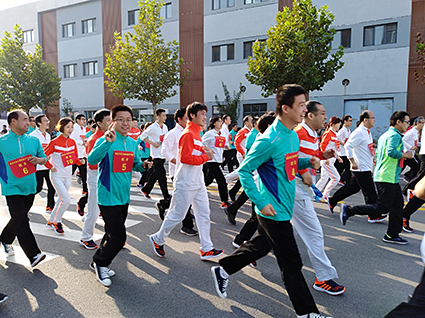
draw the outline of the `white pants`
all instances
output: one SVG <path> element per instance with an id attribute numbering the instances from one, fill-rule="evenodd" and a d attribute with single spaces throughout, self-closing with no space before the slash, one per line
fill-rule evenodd
<path id="1" fill-rule="evenodd" d="M 336 158 L 330 158 L 332 159 L 328 159 L 328 164 L 326 164 L 326 160 L 322 160 L 321 163 L 321 177 L 319 181 L 317 182 L 316 186 L 322 193 L 324 197 L 329 197 L 331 191 L 338 183 L 340 179 L 340 176 L 334 164 L 336 160 Z M 330 180 L 328 184 L 328 182 L 329 178 Z"/>
<path id="2" fill-rule="evenodd" d="M 54 187 L 59 198 L 56 202 L 53 210 L 50 217 L 50 222 L 55 223 L 62 223 L 62 217 L 64 213 L 69 206 L 71 201 L 71 198 L 69 194 L 69 191 L 71 183 L 71 176 L 65 177 L 56 176 L 55 173 L 51 173 L 51 180 Z"/>
<path id="3" fill-rule="evenodd" d="M 319 281 L 325 281 L 336 278 L 338 277 L 336 269 L 332 265 L 325 252 L 324 247 L 324 241 L 322 229 L 320 222 L 317 216 L 311 199 L 303 200 L 295 200 L 293 211 L 293 216 L 291 222 L 293 226 L 295 235 L 299 235 L 308 249 L 308 253 L 313 267 L 315 271 L 316 277 Z"/>
<path id="4" fill-rule="evenodd" d="M 195 190 L 175 189 L 173 192 L 169 209 L 162 224 L 160 229 L 157 233 L 153 234 L 153 238 L 158 245 L 164 245 L 166 239 L 174 227 L 182 221 L 186 215 L 189 207 L 192 203 L 192 208 L 194 213 L 201 243 L 201 250 L 205 252 L 213 249 L 214 247 L 210 237 L 210 214 L 208 194 L 205 186 L 203 186 L 199 189 Z"/>
<path id="5" fill-rule="evenodd" d="M 89 167 L 87 173 L 88 179 L 87 177 L 88 193 L 88 211 L 84 223 L 81 238 L 84 241 L 88 241 L 92 239 L 94 232 L 95 225 L 98 218 L 100 212 L 99 207 L 97 201 L 97 190 L 98 170 L 91 170 Z"/>

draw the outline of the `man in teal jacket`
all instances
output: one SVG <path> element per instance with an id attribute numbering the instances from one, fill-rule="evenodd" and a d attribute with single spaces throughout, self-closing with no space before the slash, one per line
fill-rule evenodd
<path id="1" fill-rule="evenodd" d="M 398 235 L 402 230 L 402 219 L 404 203 L 401 190 L 399 183 L 399 178 L 403 165 L 403 158 L 413 158 L 413 152 L 409 151 L 403 153 L 403 134 L 409 126 L 409 114 L 404 111 L 395 111 L 390 118 L 390 128 L 378 139 L 378 147 L 376 153 L 376 164 L 374 174 L 374 179 L 378 192 L 378 198 L 376 203 L 372 204 L 356 206 L 351 206 L 343 205 L 340 217 L 342 224 L 345 225 L 348 218 L 356 214 L 363 215 L 367 215 L 371 218 L 376 218 L 383 214 L 389 213 L 389 221 L 387 231 L 383 238 L 383 242 L 403 245 L 409 242 Z"/>
<path id="2" fill-rule="evenodd" d="M 114 275 L 114 272 L 108 268 L 109 265 L 124 245 L 126 238 L 125 222 L 127 217 L 130 198 L 130 191 L 132 174 L 132 170 L 141 172 L 145 170 L 147 166 L 153 163 L 141 162 L 137 141 L 126 135 L 131 128 L 133 113 L 130 107 L 123 105 L 115 105 L 111 110 L 112 123 L 109 130 L 105 132 L 104 136 L 98 139 L 94 147 L 87 157 L 89 165 L 99 165 L 97 193 L 99 206 L 105 225 L 105 233 L 99 248 L 95 254 L 91 266 L 95 269 L 98 281 L 105 286 L 111 286 L 110 276 Z"/>
<path id="3" fill-rule="evenodd" d="M 318 169 L 320 162 L 318 158 L 298 158 L 299 142 L 297 135 L 292 129 L 303 120 L 306 110 L 305 90 L 301 86 L 292 84 L 283 86 L 278 89 L 276 97 L 276 109 L 277 117 L 272 125 L 266 130 L 264 134 L 257 138 L 244 160 L 239 170 L 240 179 L 245 192 L 255 205 L 255 209 L 259 222 L 258 235 L 244 244 L 231 255 L 220 260 L 220 265 L 211 269 L 217 293 L 223 298 L 227 297 L 226 289 L 228 277 L 254 261 L 266 255 L 273 249 L 282 273 L 284 284 L 294 307 L 298 317 L 321 317 L 301 271 L 302 261 L 295 240 L 290 220 L 292 215 L 295 193 L 295 177 L 297 170 L 311 167 Z M 258 188 L 254 181 L 253 174 L 255 170 L 259 171 Z"/>
<path id="4" fill-rule="evenodd" d="M 6 134 L 0 137 L 0 178 L 2 194 L 6 199 L 11 219 L 1 233 L 0 240 L 7 255 L 14 255 L 12 244 L 16 236 L 24 252 L 30 261 L 33 268 L 47 256 L 40 251 L 29 224 L 28 213 L 33 204 L 36 191 L 36 164 L 44 165 L 47 161 L 40 141 L 35 137 L 28 135 L 29 119 L 25 112 L 18 110 L 14 110 L 8 114 L 7 120 L 11 130 Z"/>

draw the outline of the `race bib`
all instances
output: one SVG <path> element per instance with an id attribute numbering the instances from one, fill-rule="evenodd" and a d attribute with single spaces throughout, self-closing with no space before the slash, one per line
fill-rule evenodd
<path id="1" fill-rule="evenodd" d="M 162 143 L 164 140 L 164 136 L 166 135 L 160 135 L 160 142 Z"/>
<path id="2" fill-rule="evenodd" d="M 294 180 L 296 175 L 298 164 L 298 152 L 293 152 L 295 153 L 289 153 L 285 155 L 285 169 L 287 176 L 288 180 L 290 181 Z"/>
<path id="3" fill-rule="evenodd" d="M 117 173 L 131 172 L 132 170 L 134 158 L 134 154 L 133 152 L 125 151 L 114 151 L 113 164 L 113 171 Z"/>
<path id="4" fill-rule="evenodd" d="M 33 164 L 28 160 L 33 156 L 29 155 L 9 161 L 8 163 L 13 175 L 17 178 L 21 178 L 36 172 L 36 168 L 34 164 Z"/>
<path id="5" fill-rule="evenodd" d="M 66 167 L 74 164 L 77 162 L 77 158 L 75 152 L 73 151 L 69 151 L 71 152 L 62 153 L 61 156 L 62 162 L 64 167 Z"/>
<path id="6" fill-rule="evenodd" d="M 218 148 L 224 148 L 225 144 L 225 137 L 217 136 L 215 138 L 215 147 Z"/>
<path id="7" fill-rule="evenodd" d="M 369 149 L 371 154 L 373 155 L 371 156 L 375 156 L 375 150 L 373 146 L 373 143 L 369 143 L 371 144 L 368 144 Z"/>

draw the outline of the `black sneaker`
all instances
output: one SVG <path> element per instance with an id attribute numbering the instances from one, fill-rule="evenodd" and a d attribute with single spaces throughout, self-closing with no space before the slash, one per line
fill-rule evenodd
<path id="1" fill-rule="evenodd" d="M 156 202 L 154 205 L 158 212 L 159 218 L 162 220 L 164 220 L 165 212 L 165 210 L 160 203 L 161 202 Z"/>
<path id="2" fill-rule="evenodd" d="M 226 215 L 228 222 L 233 225 L 236 225 L 235 215 L 231 214 L 228 208 L 225 208 L 224 211 Z"/>
<path id="3" fill-rule="evenodd" d="M 165 251 L 164 253 L 163 245 L 159 245 L 154 241 L 153 236 L 154 235 L 150 235 L 149 238 L 152 244 L 154 251 L 156 255 L 162 258 L 165 256 Z"/>
<path id="4" fill-rule="evenodd" d="M 112 282 L 109 275 L 108 274 L 108 270 L 110 270 L 106 267 L 101 267 L 99 266 L 95 263 L 93 263 L 96 275 L 99 282 L 103 285 L 107 287 L 109 287 L 112 283 Z"/>
<path id="5" fill-rule="evenodd" d="M 115 275 L 115 271 L 107 267 L 106 268 L 108 269 L 107 273 L 109 276 L 110 277 L 116 276 Z M 94 262 L 92 261 L 91 260 L 90 267 L 93 270 L 95 270 Z"/>
<path id="6" fill-rule="evenodd" d="M 8 296 L 4 294 L 0 293 L 0 303 L 2 303 L 8 299 Z"/>
<path id="7" fill-rule="evenodd" d="M 226 287 L 227 289 L 228 279 L 223 278 L 220 273 L 221 266 L 217 266 L 211 268 L 211 271 L 213 278 L 216 290 L 216 291 L 221 298 L 226 298 L 227 296 Z"/>
<path id="8" fill-rule="evenodd" d="M 399 237 L 391 237 L 387 234 L 385 234 L 383 238 L 383 241 L 387 243 L 397 244 L 401 245 L 405 245 L 408 244 L 408 241 L 398 236 Z"/>
<path id="9" fill-rule="evenodd" d="M 402 227 L 403 231 L 408 232 L 406 233 L 410 233 L 414 232 L 414 229 L 409 226 L 409 220 L 407 219 L 403 219 L 403 225 Z"/>
<path id="10" fill-rule="evenodd" d="M 188 236 L 194 236 L 198 235 L 198 231 L 196 231 L 196 230 L 192 228 L 183 227 L 180 229 L 180 233 L 184 234 Z"/>
<path id="11" fill-rule="evenodd" d="M 37 265 L 43 260 L 46 258 L 46 254 L 42 253 L 38 253 L 37 255 L 32 258 L 31 263 L 31 267 L 35 267 Z"/>

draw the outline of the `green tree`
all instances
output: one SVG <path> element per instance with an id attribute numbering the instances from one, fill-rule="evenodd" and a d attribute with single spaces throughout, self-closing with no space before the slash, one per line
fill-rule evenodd
<path id="1" fill-rule="evenodd" d="M 5 36 L 1 39 L 0 58 L 0 110 L 7 111 L 18 108 L 25 110 L 28 113 L 31 108 L 37 106 L 44 110 L 48 106 L 58 106 L 57 102 L 60 98 L 60 80 L 54 67 L 52 64 L 46 64 L 42 58 L 42 50 L 40 45 L 36 44 L 36 49 L 34 54 L 26 53 L 23 48 L 23 35 L 21 27 L 15 24 L 14 31 L 14 35 L 5 31 Z"/>
<path id="2" fill-rule="evenodd" d="M 222 82 L 222 84 L 224 95 L 224 101 L 222 102 L 219 100 L 217 95 L 215 95 L 215 99 L 217 106 L 219 106 L 220 110 L 220 114 L 224 115 L 225 114 L 229 115 L 232 119 L 232 123 L 237 123 L 240 113 L 240 106 L 239 108 L 242 91 L 241 89 L 242 85 L 240 82 L 239 87 L 239 91 L 237 92 L 233 91 L 233 96 L 231 96 L 224 82 Z"/>
<path id="3" fill-rule="evenodd" d="M 278 12 L 276 19 L 278 23 L 267 30 L 268 37 L 265 47 L 257 40 L 253 47 L 253 56 L 248 59 L 248 71 L 246 77 L 250 83 L 260 86 L 263 92 L 262 96 L 267 97 L 276 93 L 278 87 L 284 84 L 295 83 L 301 85 L 308 91 L 321 90 L 326 82 L 333 79 L 336 73 L 344 64 L 341 60 L 343 53 L 342 45 L 335 53 L 331 54 L 331 43 L 336 32 L 331 26 L 334 20 L 334 15 L 329 11 L 327 5 L 316 9 L 311 0 L 294 0 L 292 11 L 286 6 L 282 12 Z"/>
<path id="4" fill-rule="evenodd" d="M 179 57 L 179 46 L 176 40 L 165 43 L 161 33 L 162 19 L 159 12 L 165 2 L 156 0 L 139 0 L 139 16 L 138 23 L 134 27 L 134 33 L 126 32 L 122 37 L 117 31 L 114 35 L 115 42 L 110 54 L 106 54 L 106 64 L 104 71 L 108 79 L 106 83 L 115 96 L 128 99 L 135 99 L 151 103 L 155 114 L 156 105 L 177 94 L 177 87 L 182 87 L 189 72 L 180 77 L 181 66 L 184 60 Z"/>

